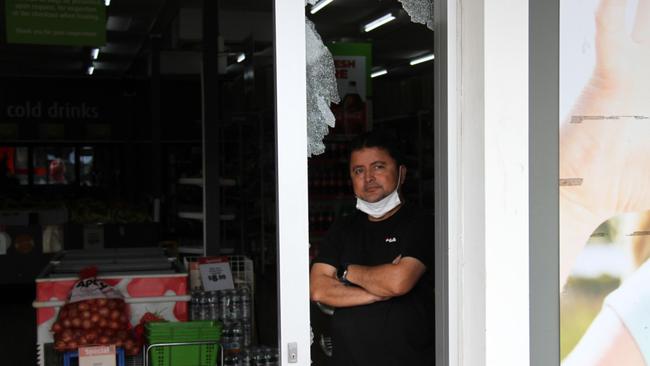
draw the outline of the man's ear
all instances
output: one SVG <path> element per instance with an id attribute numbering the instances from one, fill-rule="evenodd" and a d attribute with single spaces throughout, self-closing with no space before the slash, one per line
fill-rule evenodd
<path id="1" fill-rule="evenodd" d="M 400 169 L 399 170 L 398 174 L 400 178 L 400 182 L 397 183 L 400 184 L 400 185 L 404 183 L 406 178 L 407 170 L 406 166 L 404 165 L 400 165 L 398 169 Z"/>

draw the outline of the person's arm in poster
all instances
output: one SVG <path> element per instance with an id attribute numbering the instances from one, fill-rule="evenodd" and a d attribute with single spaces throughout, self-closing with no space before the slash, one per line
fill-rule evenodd
<path id="1" fill-rule="evenodd" d="M 591 366 L 595 365 L 610 366 L 616 366 L 620 365 L 631 366 L 645 366 L 646 364 L 636 343 L 619 318 L 609 307 L 604 307 L 592 323 L 587 331 L 571 353 L 562 361 L 562 366 Z"/>
<path id="2" fill-rule="evenodd" d="M 592 233 L 602 222 L 620 213 L 650 209 L 650 110 L 650 5 L 648 0 L 639 0 L 633 31 L 631 35 L 625 31 L 625 11 L 628 0 L 601 0 L 596 16 L 596 66 L 591 78 L 571 112 L 571 118 L 563 123 L 560 129 L 560 219 L 562 223 L 560 233 L 560 285 L 564 286 L 576 258 Z M 605 119 L 622 115 L 627 117 L 616 119 Z"/>
<path id="3" fill-rule="evenodd" d="M 592 233 L 602 222 L 620 213 L 650 210 L 650 118 L 650 8 L 650 0 L 639 0 L 632 35 L 628 34 L 625 27 L 625 11 L 628 0 L 601 0 L 596 16 L 596 66 L 591 79 L 573 109 L 571 119 L 563 124 L 560 131 L 560 204 L 561 208 L 560 257 L 560 286 L 564 285 L 576 258 Z M 643 353 L 618 314 L 607 306 L 603 308 L 573 351 L 563 362 L 562 366 L 585 365 L 646 365 Z M 622 114 L 626 118 L 608 119 Z"/>

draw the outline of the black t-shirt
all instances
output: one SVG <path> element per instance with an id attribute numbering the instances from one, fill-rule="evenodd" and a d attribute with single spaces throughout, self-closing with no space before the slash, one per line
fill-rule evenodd
<path id="1" fill-rule="evenodd" d="M 417 365 L 421 366 L 434 365 L 435 348 L 434 341 L 434 240 L 433 217 L 410 205 L 404 205 L 390 218 L 377 222 L 370 222 L 365 214 L 357 212 L 336 222 L 328 233 L 314 262 L 326 263 L 336 267 L 343 263 L 371 266 L 390 263 L 399 255 L 417 258 L 428 268 L 411 291 L 405 295 L 372 304 L 336 309 L 331 324 L 333 347 L 332 365 L 345 366 Z"/>

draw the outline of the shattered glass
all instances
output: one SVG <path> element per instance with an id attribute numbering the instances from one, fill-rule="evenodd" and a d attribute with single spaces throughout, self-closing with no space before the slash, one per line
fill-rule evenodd
<path id="1" fill-rule="evenodd" d="M 330 103 L 338 103 L 340 99 L 338 92 L 333 58 L 329 50 L 323 43 L 312 22 L 306 19 L 306 48 L 307 90 L 307 122 L 308 144 L 308 157 L 321 154 L 326 150 L 322 140 L 329 131 L 329 127 L 335 127 L 335 117 L 330 108 Z M 316 0 L 305 0 L 311 2 Z"/>
<path id="2" fill-rule="evenodd" d="M 411 21 L 415 23 L 425 24 L 429 29 L 433 30 L 433 18 L 434 12 L 433 0 L 397 0 L 401 2 L 404 9 L 409 15 L 411 17 Z M 314 0 L 307 0 L 312 1 Z"/>

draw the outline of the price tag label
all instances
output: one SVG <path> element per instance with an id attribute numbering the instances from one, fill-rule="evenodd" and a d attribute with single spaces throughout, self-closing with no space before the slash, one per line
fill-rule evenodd
<path id="1" fill-rule="evenodd" d="M 116 349 L 114 345 L 107 346 L 79 347 L 79 366 L 116 366 Z"/>
<path id="2" fill-rule="evenodd" d="M 201 280 L 205 291 L 214 291 L 228 289 L 234 289 L 234 284 L 231 269 L 227 257 L 203 257 L 199 259 L 199 269 L 201 276 Z"/>
<path id="3" fill-rule="evenodd" d="M 83 229 L 83 237 L 84 249 L 100 249 L 104 248 L 104 230 L 103 226 L 99 225 L 85 225 Z"/>

